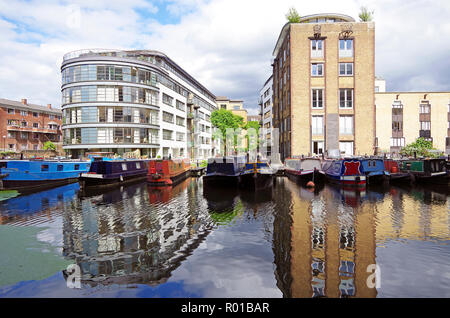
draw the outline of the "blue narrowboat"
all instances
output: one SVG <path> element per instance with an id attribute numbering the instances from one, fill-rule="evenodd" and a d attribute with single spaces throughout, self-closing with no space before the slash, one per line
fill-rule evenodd
<path id="1" fill-rule="evenodd" d="M 96 158 L 92 163 L 89 171 L 81 174 L 80 181 L 80 186 L 84 188 L 91 187 L 106 187 L 124 184 L 146 178 L 148 171 L 147 161 L 143 160 L 103 160 L 103 158 Z"/>
<path id="2" fill-rule="evenodd" d="M 254 162 L 250 162 L 246 163 L 245 168 L 241 175 L 239 184 L 241 188 L 258 189 L 269 187 L 273 185 L 273 178 L 277 172 L 268 164 L 267 160 L 260 159 Z"/>
<path id="3" fill-rule="evenodd" d="M 378 184 L 388 180 L 389 176 L 389 172 L 385 170 L 384 160 L 377 158 L 361 158 L 361 162 L 363 167 L 363 170 L 366 176 L 366 180 L 367 184 Z"/>
<path id="4" fill-rule="evenodd" d="M 356 158 L 345 158 L 347 159 L 325 160 L 322 164 L 322 169 L 325 173 L 326 179 L 332 183 L 338 184 L 347 187 L 352 187 L 362 188 L 366 187 L 366 177 L 363 165 L 361 160 Z"/>
<path id="5" fill-rule="evenodd" d="M 217 184 L 236 185 L 239 183 L 240 177 L 243 172 L 245 168 L 246 162 L 245 156 L 228 156 L 226 157 L 209 158 L 207 165 L 206 173 L 203 177 L 203 181 L 207 184 Z"/>
<path id="6" fill-rule="evenodd" d="M 82 173 L 89 171 L 90 166 L 90 162 L 82 161 L 63 161 L 29 160 L 9 160 L 0 162 L 0 189 L 12 189 L 22 191 L 26 191 L 38 189 L 48 188 L 73 182 L 76 182 Z"/>

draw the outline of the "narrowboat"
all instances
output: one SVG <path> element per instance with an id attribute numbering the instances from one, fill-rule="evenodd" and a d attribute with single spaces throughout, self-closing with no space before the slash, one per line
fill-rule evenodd
<path id="1" fill-rule="evenodd" d="M 220 184 L 227 185 L 233 185 L 237 186 L 240 180 L 241 174 L 245 171 L 246 160 L 245 156 L 228 156 L 224 157 L 208 158 L 206 173 L 203 177 L 203 181 L 207 184 L 212 184 L 216 185 Z"/>
<path id="2" fill-rule="evenodd" d="M 389 182 L 392 183 L 407 183 L 411 182 L 411 177 L 410 173 L 406 172 L 402 172 L 400 171 L 400 167 L 398 161 L 390 159 L 385 159 L 384 162 L 385 171 L 389 172 Z"/>
<path id="3" fill-rule="evenodd" d="M 326 179 L 332 183 L 338 184 L 347 187 L 352 187 L 362 188 L 366 187 L 366 174 L 365 176 L 363 165 L 360 159 L 354 158 L 344 158 L 346 159 L 329 160 L 325 160 L 322 164 L 322 169 L 325 174 Z"/>
<path id="4" fill-rule="evenodd" d="M 149 165 L 147 178 L 147 182 L 151 185 L 156 186 L 169 186 L 177 184 L 185 179 L 190 176 L 190 167 L 191 167 L 189 159 L 167 159 L 160 160 L 150 160 Z"/>
<path id="5" fill-rule="evenodd" d="M 318 158 L 289 158 L 285 160 L 285 174 L 291 179 L 297 182 L 297 183 L 306 184 L 310 181 L 317 183 L 322 183 L 324 180 L 324 174 L 321 168 L 321 160 Z"/>
<path id="6" fill-rule="evenodd" d="M 93 187 L 99 187 L 101 188 L 119 185 L 135 181 L 146 178 L 148 171 L 147 163 L 143 160 L 103 160 L 103 158 L 96 158 L 91 164 L 89 172 L 82 173 L 80 179 L 80 186 L 84 188 Z"/>
<path id="7" fill-rule="evenodd" d="M 384 161 L 383 159 L 375 158 L 361 158 L 361 162 L 363 167 L 363 170 L 366 176 L 366 180 L 367 184 L 379 184 L 387 181 L 389 176 L 389 172 L 385 170 Z"/>
<path id="8" fill-rule="evenodd" d="M 260 159 L 254 162 L 247 162 L 244 170 L 241 174 L 239 182 L 239 186 L 243 188 L 258 189 L 264 188 L 272 186 L 276 170 L 269 165 L 267 160 L 263 159 Z"/>
<path id="9" fill-rule="evenodd" d="M 418 183 L 429 183 L 441 185 L 450 185 L 450 180 L 449 176 L 447 172 L 446 161 L 445 159 L 413 159 L 411 160 L 402 160 L 401 163 L 400 170 L 403 172 L 408 172 L 411 176 L 412 180 Z"/>
<path id="10" fill-rule="evenodd" d="M 41 160 L 9 160 L 0 162 L 0 189 L 20 190 L 21 192 L 54 187 L 59 185 L 63 185 L 69 183 L 76 182 L 82 173 L 89 171 L 90 166 L 90 162 L 82 161 L 63 161 Z"/>

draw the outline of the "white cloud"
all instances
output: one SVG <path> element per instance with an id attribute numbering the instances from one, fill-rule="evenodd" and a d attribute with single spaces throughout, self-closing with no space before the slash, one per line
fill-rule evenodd
<path id="1" fill-rule="evenodd" d="M 392 0 L 370 1 L 351 0 L 347 1 L 321 1 L 297 3 L 291 0 L 280 0 L 276 2 L 267 0 L 175 0 L 146 2 L 142 0 L 122 1 L 79 1 L 72 3 L 53 1 L 0 1 L 0 97 L 14 99 L 26 97 L 32 102 L 44 104 L 49 103 L 60 105 L 60 65 L 63 54 L 75 49 L 90 48 L 156 49 L 165 53 L 215 94 L 244 99 L 246 107 L 254 114 L 259 90 L 271 72 L 270 60 L 273 48 L 283 25 L 288 8 L 294 5 L 301 15 L 323 12 L 337 12 L 347 14 L 356 18 L 361 5 L 367 5 L 375 11 L 376 33 L 376 73 L 387 80 L 388 89 L 403 90 L 450 90 L 449 60 L 447 55 L 450 48 L 450 25 L 447 21 L 450 13 L 450 4 L 446 1 L 396 1 Z M 177 23 L 160 23 L 157 18 L 168 14 L 173 15 L 160 20 L 172 20 Z"/>

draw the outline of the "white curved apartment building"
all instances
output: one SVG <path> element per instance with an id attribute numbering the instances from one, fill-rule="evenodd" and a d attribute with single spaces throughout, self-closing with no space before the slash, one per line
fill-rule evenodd
<path id="1" fill-rule="evenodd" d="M 214 155 L 212 144 L 212 126 L 210 120 L 211 112 L 216 109 L 215 96 L 162 52 L 148 50 L 128 51 L 95 49 L 77 51 L 65 54 L 61 68 L 62 76 L 63 148 L 75 158 L 83 155 L 87 152 L 114 152 L 119 154 L 139 150 L 141 155 L 151 158 L 169 156 L 196 159 L 207 158 Z"/>

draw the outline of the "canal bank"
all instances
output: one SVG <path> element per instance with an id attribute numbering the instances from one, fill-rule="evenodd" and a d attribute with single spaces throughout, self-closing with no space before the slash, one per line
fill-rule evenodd
<path id="1" fill-rule="evenodd" d="M 201 179 L 189 178 L 176 186 L 156 188 L 140 183 L 89 196 L 80 196 L 76 184 L 72 190 L 56 188 L 62 195 L 42 191 L 38 197 L 20 196 L 0 203 L 1 218 L 0 233 L 6 233 L 10 226 L 25 242 L 22 246 L 4 253 L 18 264 L 17 254 L 30 254 L 35 243 L 24 238 L 36 236 L 32 224 L 52 228 L 51 247 L 61 250 L 66 262 L 79 264 L 82 272 L 82 288 L 78 290 L 68 289 L 61 268 L 49 268 L 42 276 L 23 277 L 20 282 L 12 280 L 0 285 L 0 297 L 95 297 L 100 296 L 123 297 L 429 297 L 450 297 L 449 287 L 443 282 L 450 272 L 449 194 L 422 187 L 371 187 L 362 191 L 346 190 L 327 185 L 313 190 L 304 188 L 285 178 L 278 178 L 272 188 L 262 192 L 206 187 Z M 372 289 L 365 286 L 369 264 L 379 264 L 382 274 L 381 289 Z M 3 267 L 6 277 L 14 277 L 14 263 Z M 42 264 L 30 258 L 31 264 L 41 268 Z M 33 206 L 22 203 L 33 201 Z"/>

